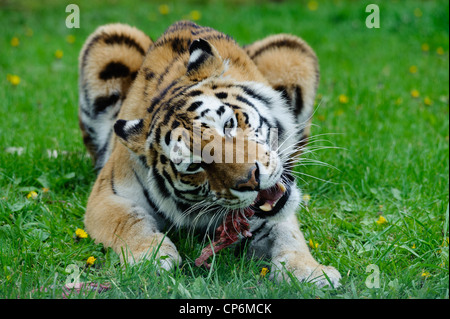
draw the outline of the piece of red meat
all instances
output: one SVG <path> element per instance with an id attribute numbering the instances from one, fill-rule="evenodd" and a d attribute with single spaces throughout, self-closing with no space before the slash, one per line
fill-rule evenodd
<path id="1" fill-rule="evenodd" d="M 216 229 L 215 235 L 217 239 L 203 249 L 200 256 L 195 261 L 195 265 L 199 266 L 203 265 L 209 269 L 211 265 L 207 263 L 207 259 L 219 251 L 229 246 L 234 243 L 239 239 L 239 235 L 246 237 L 251 237 L 252 235 L 249 229 L 248 219 L 255 213 L 252 209 L 248 208 L 243 211 L 240 210 L 231 212 L 226 217 L 225 222 Z"/>

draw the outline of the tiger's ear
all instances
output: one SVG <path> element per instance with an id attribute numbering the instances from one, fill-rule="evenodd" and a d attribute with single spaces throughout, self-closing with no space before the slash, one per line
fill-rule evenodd
<path id="1" fill-rule="evenodd" d="M 187 66 L 187 75 L 190 80 L 195 81 L 199 81 L 212 76 L 217 76 L 221 75 L 224 71 L 224 65 L 222 59 L 219 54 L 215 47 L 207 41 L 203 39 L 195 39 L 191 44 L 189 48 L 190 57 Z"/>
<path id="2" fill-rule="evenodd" d="M 126 146 L 134 152 L 138 154 L 144 154 L 145 150 L 145 146 L 146 134 L 144 134 L 144 119 L 128 120 L 124 120 L 120 119 L 116 121 L 114 126 L 114 130 L 120 141 Z"/>

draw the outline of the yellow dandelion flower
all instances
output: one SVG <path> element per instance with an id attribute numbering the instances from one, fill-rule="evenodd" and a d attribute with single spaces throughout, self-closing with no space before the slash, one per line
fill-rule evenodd
<path id="1" fill-rule="evenodd" d="M 87 238 L 88 236 L 88 234 L 82 229 L 78 228 L 77 230 L 76 228 L 75 234 L 77 237 L 83 239 L 83 238 Z"/>
<path id="2" fill-rule="evenodd" d="M 198 10 L 194 10 L 190 12 L 190 18 L 195 21 L 200 20 L 201 18 L 201 12 L 198 11 Z"/>
<path id="3" fill-rule="evenodd" d="M 11 46 L 15 47 L 19 46 L 20 42 L 18 38 L 17 37 L 13 37 L 10 42 Z"/>
<path id="4" fill-rule="evenodd" d="M 412 249 L 416 249 L 416 245 L 414 243 L 413 246 L 411 246 Z"/>
<path id="5" fill-rule="evenodd" d="M 410 65 L 409 72 L 413 74 L 416 73 L 417 73 L 417 66 L 413 65 L 411 67 Z"/>
<path id="6" fill-rule="evenodd" d="M 63 51 L 58 49 L 58 50 L 55 51 L 55 54 L 54 54 L 57 59 L 61 59 L 63 56 Z"/>
<path id="7" fill-rule="evenodd" d="M 410 92 L 412 97 L 414 98 L 418 98 L 420 95 L 419 91 L 415 89 L 414 89 Z"/>
<path id="8" fill-rule="evenodd" d="M 424 104 L 428 106 L 432 105 L 433 102 L 432 101 L 427 95 L 424 99 Z"/>
<path id="9" fill-rule="evenodd" d="M 96 260 L 96 258 L 92 256 L 91 256 L 86 260 L 86 264 L 90 266 L 94 264 Z"/>
<path id="10" fill-rule="evenodd" d="M 428 52 L 430 48 L 428 44 L 427 43 L 423 43 L 421 46 L 422 51 L 427 52 Z"/>
<path id="11" fill-rule="evenodd" d="M 39 196 L 38 195 L 35 191 L 32 191 L 28 193 L 26 197 L 28 199 L 35 199 Z"/>
<path id="12" fill-rule="evenodd" d="M 381 215 L 380 215 L 378 220 L 375 222 L 379 225 L 387 224 L 388 222 L 386 218 Z"/>
<path id="13" fill-rule="evenodd" d="M 341 104 L 345 104 L 349 102 L 349 98 L 346 95 L 342 94 L 340 95 L 339 96 L 339 101 Z"/>
<path id="14" fill-rule="evenodd" d="M 416 8 L 415 10 L 414 8 L 414 15 L 418 18 L 422 17 L 423 13 L 420 8 Z"/>
<path id="15" fill-rule="evenodd" d="M 317 249 L 319 245 L 320 244 L 316 243 L 311 239 L 309 241 L 309 246 L 313 249 Z"/>
<path id="16" fill-rule="evenodd" d="M 269 271 L 269 269 L 265 267 L 261 269 L 260 275 L 261 277 L 265 277 Z"/>
<path id="17" fill-rule="evenodd" d="M 308 2 L 307 6 L 310 11 L 316 11 L 318 9 L 318 5 L 319 5 L 317 1 L 312 0 Z"/>
<path id="18" fill-rule="evenodd" d="M 67 43 L 73 44 L 75 41 L 75 37 L 72 35 L 67 35 L 66 38 L 66 42 L 69 42 Z"/>
<path id="19" fill-rule="evenodd" d="M 436 51 L 438 53 L 436 54 L 443 55 L 445 53 L 444 49 L 442 47 L 438 47 Z"/>
<path id="20" fill-rule="evenodd" d="M 11 74 L 7 74 L 7 79 L 12 85 L 17 86 L 20 82 L 20 77 L 16 75 Z"/>
<path id="21" fill-rule="evenodd" d="M 427 278 L 431 276 L 429 272 L 424 272 L 420 275 L 423 277 Z"/>
<path id="22" fill-rule="evenodd" d="M 159 13 L 163 15 L 165 15 L 169 14 L 170 10 L 169 6 L 167 4 L 163 4 L 158 7 L 158 9 Z"/>

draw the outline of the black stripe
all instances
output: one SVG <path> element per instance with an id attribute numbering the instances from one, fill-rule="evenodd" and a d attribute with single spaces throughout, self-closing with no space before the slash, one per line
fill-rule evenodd
<path id="1" fill-rule="evenodd" d="M 152 99 L 151 104 L 148 108 L 147 110 L 149 113 L 153 112 L 155 106 L 162 101 L 172 87 L 176 85 L 178 82 L 178 80 L 176 80 L 172 82 L 165 88 L 156 96 Z"/>
<path id="2" fill-rule="evenodd" d="M 170 38 L 171 46 L 172 50 L 177 53 L 181 53 L 180 54 L 188 50 L 190 40 L 187 38 L 182 38 L 176 37 L 171 39 Z"/>
<path id="3" fill-rule="evenodd" d="M 290 39 L 282 39 L 275 41 L 271 42 L 257 50 L 251 55 L 251 59 L 255 59 L 257 57 L 265 51 L 272 49 L 280 48 L 282 47 L 299 50 L 304 53 L 308 53 L 309 56 L 311 56 L 304 46 L 300 43 L 294 40 Z"/>
<path id="4" fill-rule="evenodd" d="M 274 88 L 275 90 L 280 92 L 282 95 L 282 96 L 286 101 L 291 108 L 292 104 L 292 99 L 289 95 L 287 88 L 283 86 L 279 86 Z"/>
<path id="5" fill-rule="evenodd" d="M 189 201 L 189 199 L 188 199 L 184 196 L 183 195 L 175 186 L 172 180 L 172 179 L 168 173 L 163 168 L 163 175 L 166 180 L 170 185 L 172 188 L 175 196 L 179 198 L 184 200 Z"/>
<path id="6" fill-rule="evenodd" d="M 245 98 L 240 95 L 237 95 L 236 98 L 237 100 L 246 104 L 256 109 L 254 104 L 249 101 Z"/>
<path id="7" fill-rule="evenodd" d="M 160 162 L 164 165 L 166 164 L 168 160 L 166 156 L 162 154 L 160 156 Z"/>
<path id="8" fill-rule="evenodd" d="M 99 75 L 100 79 L 104 80 L 108 80 L 113 78 L 117 78 L 126 77 L 130 74 L 130 70 L 127 66 L 122 63 L 118 62 L 109 62 L 103 69 L 100 73 Z"/>
<path id="9" fill-rule="evenodd" d="M 107 151 L 111 138 L 112 130 L 110 130 L 108 134 L 108 136 L 105 143 L 103 145 L 97 152 L 96 157 L 97 155 L 97 159 L 95 164 L 95 168 L 96 170 L 100 170 L 102 168 L 99 164 L 103 162 L 103 159 Z"/>
<path id="10" fill-rule="evenodd" d="M 239 87 L 248 95 L 253 98 L 261 101 L 268 105 L 270 104 L 270 99 L 267 98 L 255 92 L 254 90 L 243 85 L 239 85 L 236 87 Z"/>
<path id="11" fill-rule="evenodd" d="M 211 109 L 207 109 L 205 110 L 200 113 L 200 117 L 204 117 L 210 110 Z"/>
<path id="12" fill-rule="evenodd" d="M 185 104 L 185 98 L 184 93 L 191 88 L 195 84 L 184 86 L 182 90 L 178 92 L 178 95 L 173 96 L 166 101 L 165 104 L 170 106 L 174 111 L 178 110 L 184 106 Z M 153 113 L 152 116 L 152 120 L 148 133 L 148 137 L 153 131 L 154 127 L 158 124 L 159 118 L 158 113 L 163 110 L 163 106 L 158 108 L 153 112 L 154 108 L 159 101 L 158 101 L 154 103 L 146 110 L 149 112 Z M 178 120 L 183 120 L 183 114 L 178 114 L 177 117 Z M 180 101 L 176 101 L 174 102 L 178 97 L 178 99 L 181 97 Z"/>
<path id="13" fill-rule="evenodd" d="M 171 131 L 168 131 L 165 136 L 165 142 L 168 147 L 170 145 L 171 135 Z"/>
<path id="14" fill-rule="evenodd" d="M 189 106 L 187 110 L 188 112 L 192 112 L 196 110 L 198 109 L 196 108 L 202 107 L 200 106 L 204 103 L 200 101 L 195 101 L 197 102 L 194 102 Z"/>
<path id="15" fill-rule="evenodd" d="M 171 129 L 173 130 L 179 127 L 180 126 L 180 122 L 178 120 L 174 120 L 171 125 Z"/>
<path id="16" fill-rule="evenodd" d="M 231 103 L 225 102 L 224 104 L 230 107 L 234 110 L 241 110 L 241 107 L 237 105 Z"/>
<path id="17" fill-rule="evenodd" d="M 139 159 L 142 165 L 147 169 L 149 169 L 149 168 L 146 157 L 144 156 L 146 155 L 143 155 L 139 156 Z"/>
<path id="18" fill-rule="evenodd" d="M 245 124 L 249 124 L 249 117 L 247 113 L 243 112 L 242 113 L 245 119 L 244 122 Z"/>
<path id="19" fill-rule="evenodd" d="M 116 92 L 117 93 L 114 93 L 109 96 L 101 96 L 97 97 L 94 101 L 94 114 L 96 115 L 102 112 L 108 107 L 116 103 L 120 98 L 120 94 Z"/>
<path id="20" fill-rule="evenodd" d="M 111 172 L 111 185 L 112 191 L 114 195 L 117 195 L 117 192 L 115 188 L 114 177 L 114 169 L 112 169 Z"/>
<path id="21" fill-rule="evenodd" d="M 225 108 L 222 104 L 217 111 L 216 109 L 216 113 L 219 115 L 217 116 L 221 116 L 224 112 L 225 114 Z"/>
<path id="22" fill-rule="evenodd" d="M 111 44 L 109 45 L 118 44 L 126 44 L 128 47 L 136 49 L 143 57 L 145 54 L 145 50 L 135 40 L 128 36 L 123 34 L 108 34 L 103 39 L 106 44 Z"/>
<path id="23" fill-rule="evenodd" d="M 126 120 L 118 119 L 114 125 L 114 130 L 116 134 L 116 135 L 125 140 L 127 140 L 130 135 L 135 135 L 141 133 L 143 128 L 144 124 L 142 119 L 135 125 L 125 130 L 125 126 L 128 122 Z"/>
<path id="24" fill-rule="evenodd" d="M 104 35 L 105 34 L 100 34 L 92 38 L 92 39 L 87 45 L 82 58 L 81 76 L 83 79 L 84 75 L 84 70 L 87 63 L 87 59 L 90 51 L 93 45 L 94 45 L 99 41 L 101 40 Z"/>
<path id="25" fill-rule="evenodd" d="M 300 114 L 303 109 L 303 100 L 302 91 L 300 86 L 297 86 L 295 90 L 296 95 L 295 100 L 295 115 L 296 115 Z"/>
<path id="26" fill-rule="evenodd" d="M 143 71 L 145 75 L 145 79 L 148 81 L 154 78 L 155 77 L 155 73 L 148 68 L 146 66 L 143 70 Z"/>
<path id="27" fill-rule="evenodd" d="M 220 99 L 226 99 L 228 95 L 228 93 L 226 92 L 217 92 L 219 93 L 215 93 L 215 96 Z"/>
<path id="28" fill-rule="evenodd" d="M 199 90 L 194 90 L 190 92 L 187 94 L 187 95 L 191 97 L 197 96 L 203 94 L 203 91 Z"/>
<path id="29" fill-rule="evenodd" d="M 154 174 L 152 174 L 156 182 L 156 185 L 161 196 L 165 198 L 170 197 L 171 195 L 165 184 L 164 178 L 162 177 L 156 169 L 157 168 L 153 167 L 152 172 Z"/>
<path id="30" fill-rule="evenodd" d="M 144 197 L 151 208 L 156 212 L 160 211 L 159 210 L 157 206 L 151 199 L 149 195 L 149 193 L 140 179 L 137 173 L 133 170 L 135 176 L 138 182 L 142 189 Z"/>
<path id="31" fill-rule="evenodd" d="M 191 190 L 177 190 L 181 193 L 184 194 L 199 195 L 202 189 L 202 186 L 198 186 L 200 187 L 197 187 Z"/>
<path id="32" fill-rule="evenodd" d="M 198 69 L 199 67 L 211 56 L 205 53 L 202 53 L 196 60 L 190 63 L 188 63 L 187 69 L 187 73 L 189 73 Z"/>

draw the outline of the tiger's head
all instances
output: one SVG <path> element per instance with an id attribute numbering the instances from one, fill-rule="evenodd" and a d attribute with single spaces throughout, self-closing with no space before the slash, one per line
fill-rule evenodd
<path id="1" fill-rule="evenodd" d="M 255 214 L 274 215 L 282 209 L 289 197 L 293 179 L 286 169 L 289 159 L 280 155 L 281 150 L 289 145 L 285 139 L 294 125 L 281 94 L 273 89 L 268 84 L 257 81 L 238 81 L 228 70 L 230 63 L 222 58 L 215 47 L 205 40 L 197 39 L 190 44 L 188 53 L 172 68 L 184 68 L 182 76 L 175 78 L 165 87 L 154 94 L 144 119 L 118 120 L 113 128 L 119 139 L 131 152 L 138 162 L 147 168 L 147 182 L 152 200 L 172 221 L 180 225 L 187 225 L 195 221 L 198 226 L 207 226 L 213 224 L 213 217 L 220 218 L 236 210 L 251 209 Z"/>

